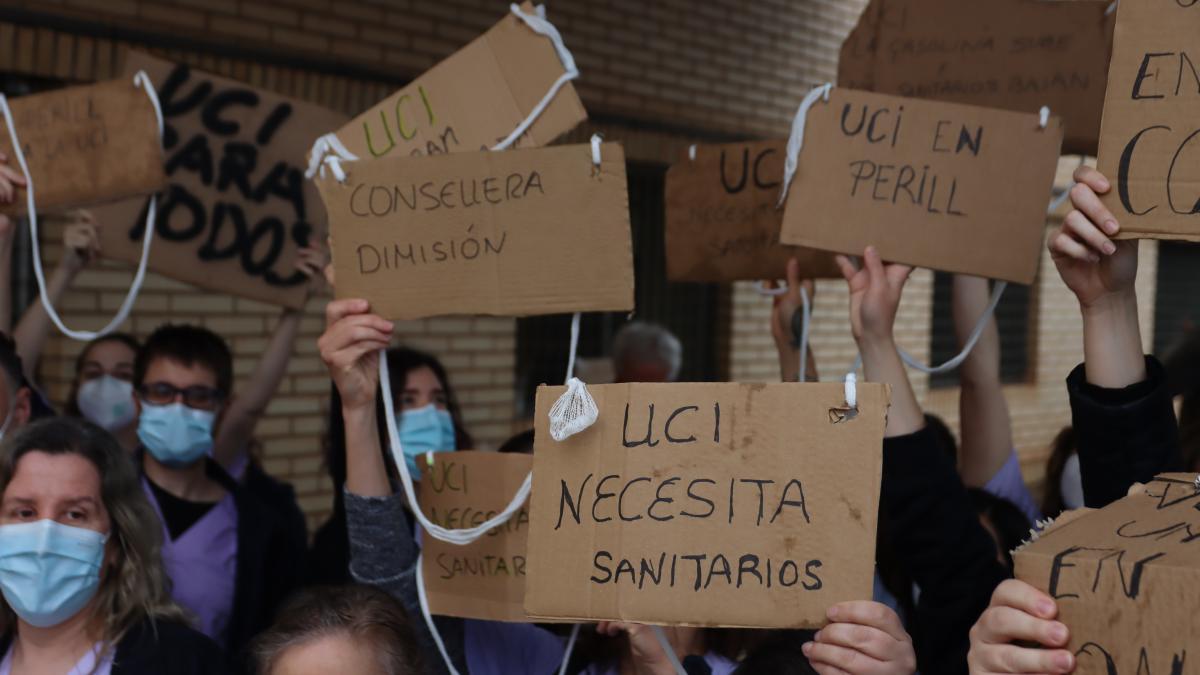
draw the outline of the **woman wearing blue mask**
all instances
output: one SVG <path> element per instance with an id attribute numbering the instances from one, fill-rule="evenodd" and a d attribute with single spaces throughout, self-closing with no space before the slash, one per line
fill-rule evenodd
<path id="1" fill-rule="evenodd" d="M 461 409 L 446 370 L 437 357 L 414 349 L 399 347 L 388 350 L 388 363 L 399 431 L 411 475 L 419 480 L 422 465 L 428 466 L 427 453 L 474 448 L 473 439 L 463 424 Z M 333 512 L 328 521 L 316 531 L 310 558 L 310 583 L 336 585 L 353 582 L 349 570 L 349 545 L 346 527 L 343 493 L 346 477 L 345 428 L 339 391 L 334 386 L 331 393 L 330 416 L 326 449 L 326 464 L 332 478 L 335 498 Z M 381 400 L 376 407 L 381 437 L 386 436 Z M 390 457 L 385 460 L 385 465 L 391 468 Z"/>
<path id="2" fill-rule="evenodd" d="M 203 674 L 227 672 L 216 644 L 183 624 L 184 614 L 171 600 L 160 556 L 161 538 L 153 510 L 143 494 L 131 458 L 110 435 L 94 425 L 73 419 L 61 418 L 37 421 L 9 437 L 0 448 L 0 651 L 0 674 L 49 673 L 68 675 Z"/>

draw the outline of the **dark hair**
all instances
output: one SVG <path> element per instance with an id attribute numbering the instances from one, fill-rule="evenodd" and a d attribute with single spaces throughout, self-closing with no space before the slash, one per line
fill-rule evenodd
<path id="1" fill-rule="evenodd" d="M 232 355 L 226 342 L 214 332 L 205 328 L 189 325 L 166 324 L 155 330 L 146 340 L 139 351 L 135 363 L 133 386 L 139 387 L 145 384 L 144 379 L 151 363 L 159 359 L 168 359 L 189 367 L 199 365 L 213 372 L 217 380 L 217 389 L 225 397 L 231 393 L 233 381 Z"/>
<path id="2" fill-rule="evenodd" d="M 1009 500 L 995 496 L 981 488 L 968 488 L 969 497 L 976 512 L 979 516 L 987 518 L 995 533 L 997 549 L 1005 561 L 1009 570 L 1013 570 L 1013 561 L 1011 552 L 1029 538 L 1032 525 L 1022 511 Z"/>
<path id="3" fill-rule="evenodd" d="M 15 394 L 18 389 L 25 385 L 23 363 L 17 351 L 16 342 L 7 334 L 0 331 L 0 367 L 6 379 L 11 394 Z"/>
<path id="4" fill-rule="evenodd" d="M 422 672 L 418 650 L 408 616 L 398 602 L 384 591 L 369 586 L 356 585 L 343 587 L 321 587 L 302 591 L 279 612 L 275 624 L 256 639 L 251 648 L 256 671 L 260 675 L 268 675 L 287 650 L 322 638 L 341 635 L 357 640 L 375 656 L 381 668 L 389 675 L 415 675 Z"/>
<path id="5" fill-rule="evenodd" d="M 345 423 L 342 414 L 341 398 L 336 386 L 331 386 L 328 424 L 324 444 L 325 466 L 332 480 L 334 496 L 332 514 L 314 535 L 313 554 L 310 561 L 311 578 L 326 583 L 343 583 L 351 580 L 347 570 L 349 545 L 345 521 L 344 487 L 346 479 Z M 404 388 L 408 373 L 421 367 L 429 367 L 438 379 L 445 393 L 448 409 L 454 424 L 457 449 L 471 449 L 475 443 L 463 424 L 460 408 L 444 367 L 435 357 L 420 351 L 402 347 L 390 349 L 388 355 L 390 383 L 397 400 Z M 378 432 L 385 466 L 391 467 L 392 463 L 384 408 L 381 396 L 376 396 Z"/>
<path id="6" fill-rule="evenodd" d="M 88 356 L 94 347 L 111 342 L 120 343 L 130 349 L 135 355 L 135 359 L 141 348 L 140 342 L 131 334 L 117 332 L 119 333 L 110 333 L 96 338 L 88 343 L 76 358 L 73 380 L 64 408 L 64 414 L 73 417 L 82 417 L 82 413 L 78 407 L 77 401 L 78 391 L 81 384 L 80 376 Z"/>
<path id="7" fill-rule="evenodd" d="M 532 454 L 534 450 L 535 432 L 532 428 L 512 436 L 498 448 L 498 453 L 527 454 Z"/>
<path id="8" fill-rule="evenodd" d="M 1046 518 L 1055 518 L 1067 508 L 1063 498 L 1061 483 L 1067 461 L 1076 451 L 1077 444 L 1075 432 L 1072 426 L 1066 426 L 1057 434 L 1052 442 L 1050 455 L 1047 460 L 1046 468 L 1043 500 L 1040 509 Z"/>
<path id="9" fill-rule="evenodd" d="M 927 413 L 924 416 L 926 424 L 931 430 L 939 446 L 951 459 L 957 462 L 958 446 L 957 440 L 949 427 L 941 417 Z"/>
<path id="10" fill-rule="evenodd" d="M 102 500 L 112 526 L 109 535 L 110 565 L 103 576 L 95 605 L 104 640 L 111 646 L 116 644 L 127 631 L 147 618 L 158 618 L 183 622 L 184 615 L 171 599 L 168 578 L 161 559 L 162 527 L 140 484 L 137 470 L 130 456 L 111 435 L 96 425 L 81 419 L 58 417 L 34 422 L 6 437 L 0 447 L 0 495 L 6 490 L 22 457 L 36 451 L 54 455 L 78 455 L 92 464 L 99 474 Z M 15 625 L 12 610 L 0 600 L 0 632 L 7 632 Z"/>

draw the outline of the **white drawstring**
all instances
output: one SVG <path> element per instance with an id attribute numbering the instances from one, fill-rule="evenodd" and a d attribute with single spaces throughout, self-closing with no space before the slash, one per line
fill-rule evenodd
<path id="1" fill-rule="evenodd" d="M 819 100 L 828 101 L 833 86 L 831 82 L 814 88 L 808 93 L 802 101 L 793 120 L 791 132 L 786 151 L 784 180 L 778 204 L 781 208 L 786 200 L 788 192 L 798 166 L 799 153 L 802 149 L 808 113 L 811 107 Z"/>
<path id="2" fill-rule="evenodd" d="M 666 636 L 662 627 L 658 625 L 651 626 L 651 627 L 660 645 L 675 671 L 679 675 L 687 675 L 686 671 L 683 667 L 678 657 Z"/>
<path id="3" fill-rule="evenodd" d="M 931 374 L 940 374 L 953 370 L 963 363 L 979 340 L 995 310 L 1007 285 L 1005 281 L 996 281 L 989 304 L 979 318 L 962 350 L 953 358 L 938 366 L 931 366 L 920 363 L 903 349 L 897 347 L 902 360 L 909 366 L 923 372 Z"/>
<path id="4" fill-rule="evenodd" d="M 575 647 L 580 630 L 581 624 L 576 623 L 572 628 L 564 653 L 562 662 L 558 671 L 558 675 L 566 675 L 572 654 Z"/>
<path id="5" fill-rule="evenodd" d="M 342 161 L 357 161 L 359 158 L 347 149 L 334 133 L 328 133 L 317 138 L 310 152 L 309 165 L 305 174 L 306 179 L 311 179 L 319 173 L 323 177 L 327 165 L 337 181 L 345 183 L 346 177 L 345 171 L 341 165 Z"/>
<path id="6" fill-rule="evenodd" d="M 580 73 L 571 52 L 567 49 L 557 28 L 545 18 L 544 5 L 537 6 L 536 13 L 531 15 L 523 11 L 514 2 L 510 7 L 511 12 L 537 33 L 550 39 L 565 71 L 555 82 L 543 98 L 528 115 L 504 140 L 492 147 L 492 150 L 504 150 L 511 146 L 541 115 L 564 85 L 579 77 Z"/>
<path id="7" fill-rule="evenodd" d="M 49 318 L 60 331 L 71 339 L 82 341 L 90 341 L 112 332 L 127 320 L 144 282 L 156 220 L 156 195 L 152 195 L 148 206 L 140 260 L 131 286 L 117 312 L 110 322 L 98 331 L 74 330 L 66 326 L 50 300 L 41 259 L 34 181 L 26 161 L 6 97 L 0 93 L 0 110 L 3 114 L 17 160 L 26 180 L 26 198 L 34 271 L 39 290 L 40 299 Z M 154 109 L 161 143 L 164 125 L 160 102 L 153 84 L 145 71 L 139 70 L 133 78 L 134 85 L 144 90 Z"/>
<path id="8" fill-rule="evenodd" d="M 418 522 L 429 535 L 441 541 L 460 546 L 472 543 L 492 529 L 505 523 L 518 511 L 528 498 L 531 488 L 532 471 L 527 475 L 512 500 L 500 513 L 475 527 L 462 529 L 450 529 L 439 526 L 428 519 L 419 506 L 414 492 L 412 479 L 403 453 L 397 425 L 386 351 L 381 349 L 379 353 L 379 375 L 384 407 L 384 411 L 391 452 L 399 473 L 402 490 L 412 511 Z"/>
<path id="9" fill-rule="evenodd" d="M 423 552 L 418 557 L 416 565 L 416 580 L 419 607 L 430 633 L 441 656 L 448 670 L 451 675 L 459 675 L 448 653 L 430 612 L 423 575 Z"/>
<path id="10" fill-rule="evenodd" d="M 581 312 L 576 312 L 573 316 L 570 331 L 570 349 L 565 381 L 568 382 L 574 377 L 574 372 L 580 331 L 581 317 Z"/>

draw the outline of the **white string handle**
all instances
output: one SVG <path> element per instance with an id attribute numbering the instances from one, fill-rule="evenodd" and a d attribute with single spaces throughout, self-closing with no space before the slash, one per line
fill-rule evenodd
<path id="1" fill-rule="evenodd" d="M 413 482 L 404 457 L 398 430 L 387 362 L 386 350 L 379 350 L 379 374 L 390 449 L 399 473 L 402 490 L 413 514 L 426 533 L 438 540 L 460 546 L 470 544 L 486 534 L 490 530 L 503 524 L 516 514 L 527 499 L 531 490 L 532 471 L 527 475 L 511 501 L 500 513 L 475 527 L 460 529 L 448 529 L 434 523 L 426 517 L 419 505 L 414 492 Z"/>
<path id="2" fill-rule="evenodd" d="M 689 161 L 695 161 L 696 157 L 697 149 L 697 144 L 691 144 L 688 149 L 688 155 Z"/>
<path id="3" fill-rule="evenodd" d="M 318 174 L 324 177 L 327 166 L 338 182 L 344 183 L 346 179 L 346 173 L 341 165 L 342 161 L 356 162 L 359 158 L 347 149 L 335 133 L 327 133 L 317 138 L 310 151 L 309 164 L 305 174 L 306 179 L 311 179 Z"/>
<path id="4" fill-rule="evenodd" d="M 765 279 L 757 282 L 754 288 L 758 294 L 767 297 L 774 297 L 786 294 L 788 290 L 785 286 L 777 286 L 774 288 L 767 287 Z"/>
<path id="5" fill-rule="evenodd" d="M 989 304 L 979 318 L 962 350 L 954 357 L 939 366 L 932 366 L 920 363 L 902 348 L 897 348 L 904 363 L 913 368 L 929 374 L 939 374 L 951 371 L 962 364 L 976 345 L 993 314 L 1007 286 L 1007 282 L 999 281 L 994 286 Z"/>
<path id="6" fill-rule="evenodd" d="M 831 82 L 814 88 L 808 93 L 802 101 L 793 120 L 791 132 L 787 146 L 784 169 L 785 169 L 783 185 L 777 207 L 782 207 L 787 197 L 788 192 L 798 166 L 799 153 L 802 150 L 808 113 L 811 107 L 819 100 L 828 101 L 833 86 Z"/>
<path id="7" fill-rule="evenodd" d="M 568 365 L 566 373 L 565 382 L 569 382 L 574 376 L 580 330 L 581 318 L 581 312 L 576 312 L 573 316 L 570 331 L 570 341 Z"/>
<path id="8" fill-rule="evenodd" d="M 492 150 L 504 150 L 511 146 L 533 124 L 549 105 L 562 87 L 572 80 L 577 79 L 580 74 L 571 52 L 567 49 L 557 28 L 545 18 L 544 6 L 539 5 L 535 14 L 527 14 L 514 2 L 510 7 L 511 12 L 515 15 L 535 32 L 550 39 L 565 71 L 555 82 L 546 94 L 527 116 L 504 140 L 492 147 Z"/>
<path id="9" fill-rule="evenodd" d="M 416 566 L 416 582 L 419 606 L 422 616 L 447 669 L 450 675 L 460 675 L 449 655 L 431 614 L 428 602 L 423 573 L 423 552 L 418 555 Z"/>
<path id="10" fill-rule="evenodd" d="M 663 650 L 677 675 L 687 675 L 687 673 L 666 636 L 662 627 L 658 625 L 651 626 L 651 627 L 660 645 Z"/>
<path id="11" fill-rule="evenodd" d="M 112 332 L 127 320 L 144 282 L 156 220 L 156 195 L 152 195 L 148 206 L 140 260 L 131 286 L 117 312 L 107 325 L 97 331 L 74 330 L 66 326 L 50 300 L 41 259 L 34 181 L 27 164 L 6 97 L 0 93 L 0 110 L 3 114 L 12 143 L 14 153 L 26 181 L 26 198 L 31 244 L 32 259 L 41 302 L 53 324 L 69 338 L 80 341 L 90 341 Z M 144 90 L 154 109 L 161 143 L 164 125 L 163 117 L 156 90 L 145 71 L 139 70 L 133 78 L 134 85 Z"/>
<path id="12" fill-rule="evenodd" d="M 558 675 L 566 675 L 570 660 L 577 641 L 581 626 L 581 624 L 576 623 L 572 628 L 564 653 L 563 659 L 560 667 L 558 671 Z"/>

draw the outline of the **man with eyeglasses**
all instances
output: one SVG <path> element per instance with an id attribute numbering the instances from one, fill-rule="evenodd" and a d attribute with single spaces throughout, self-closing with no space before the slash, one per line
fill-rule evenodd
<path id="1" fill-rule="evenodd" d="M 269 625 L 275 609 L 300 580 L 299 562 L 278 515 L 237 483 L 211 457 L 215 431 L 228 407 L 233 381 L 232 354 L 223 339 L 205 328 L 182 325 L 165 325 L 148 336 L 135 361 L 134 382 L 139 410 L 138 436 L 144 488 L 164 527 L 163 559 L 173 584 L 173 598 L 197 618 L 197 628 L 221 644 L 234 659 L 253 636 Z"/>

